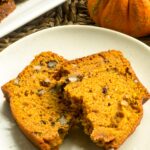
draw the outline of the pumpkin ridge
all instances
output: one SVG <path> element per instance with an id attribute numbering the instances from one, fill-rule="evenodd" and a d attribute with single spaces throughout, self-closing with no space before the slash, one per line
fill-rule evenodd
<path id="1" fill-rule="evenodd" d="M 130 22 L 130 12 L 131 6 L 130 8 L 131 3 L 130 5 L 130 0 L 128 0 L 127 13 L 127 17 L 128 25 L 129 33 L 127 34 L 131 34 L 130 25 L 131 27 Z"/>
<path id="2" fill-rule="evenodd" d="M 104 18 L 102 17 L 100 17 L 100 15 L 103 16 L 103 15 L 105 11 L 109 5 L 109 2 L 111 2 L 107 0 L 107 2 L 104 0 L 102 0 L 104 2 L 105 1 L 105 3 L 103 8 L 104 9 L 100 11 L 102 11 L 101 14 L 99 12 L 99 19 L 100 18 Z M 102 25 L 102 20 L 100 19 L 99 22 L 100 25 Z M 100 1 L 102 1 L 100 0 L 98 0 Z"/>

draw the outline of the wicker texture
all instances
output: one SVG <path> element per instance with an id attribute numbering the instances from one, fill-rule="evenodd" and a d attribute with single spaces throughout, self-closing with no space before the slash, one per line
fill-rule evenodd
<path id="1" fill-rule="evenodd" d="M 0 51 L 1 51 L 9 45 L 14 42 L 25 36 L 38 31 L 44 29 L 55 26 L 62 25 L 72 24 L 89 25 L 95 25 L 88 15 L 87 7 L 86 6 L 87 0 L 68 0 L 67 2 L 50 11 L 34 20 L 22 27 L 13 32 L 6 36 L 0 39 Z M 150 46 L 150 36 L 148 37 L 141 38 L 139 39 Z"/>

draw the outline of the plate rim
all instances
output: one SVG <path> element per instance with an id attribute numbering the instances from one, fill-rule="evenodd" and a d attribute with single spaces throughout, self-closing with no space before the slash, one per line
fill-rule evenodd
<path id="1" fill-rule="evenodd" d="M 6 54 L 10 52 L 8 51 L 11 51 L 11 47 L 13 47 L 17 45 L 19 43 L 29 39 L 30 38 L 35 37 L 41 34 L 45 34 L 43 33 L 53 31 L 57 30 L 70 29 L 72 28 L 73 29 L 84 29 L 93 30 L 97 30 L 108 33 L 113 34 L 117 34 L 115 35 L 120 36 L 124 38 L 132 41 L 136 43 L 141 45 L 142 46 L 147 50 L 150 52 L 150 46 L 147 45 L 143 42 L 135 38 L 120 32 L 113 30 L 101 27 L 90 25 L 61 25 L 59 26 L 51 27 L 35 32 L 26 36 L 11 44 L 7 47 L 3 49 L 0 53 L 0 57 L 1 57 Z"/>

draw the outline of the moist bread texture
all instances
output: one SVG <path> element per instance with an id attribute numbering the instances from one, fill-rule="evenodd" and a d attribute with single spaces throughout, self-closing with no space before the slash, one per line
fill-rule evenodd
<path id="1" fill-rule="evenodd" d="M 148 92 L 144 86 L 140 82 L 136 76 L 128 60 L 124 58 L 121 52 L 114 50 L 112 50 L 107 52 L 103 52 L 89 56 L 81 58 L 67 62 L 63 65 L 61 82 L 65 82 L 64 95 L 65 99 L 71 101 L 72 110 L 78 112 L 78 117 L 84 128 L 85 133 L 90 136 L 93 142 L 97 144 L 97 145 L 106 149 L 117 149 L 125 140 L 129 135 L 133 133 L 137 126 L 140 122 L 143 114 L 142 102 L 149 98 L 150 96 Z"/>
<path id="2" fill-rule="evenodd" d="M 0 0 L 0 22 L 2 20 L 10 14 L 16 7 L 14 0 Z"/>
<path id="3" fill-rule="evenodd" d="M 57 72 L 61 67 L 61 64 L 65 62 L 66 60 L 59 56 L 51 52 L 44 52 L 37 56 L 36 56 L 34 60 L 20 73 L 16 79 L 12 80 L 4 85 L 2 89 L 6 97 L 9 101 L 12 114 L 20 128 L 27 137 L 36 145 L 42 150 L 57 150 L 59 145 L 61 144 L 70 127 L 70 122 L 72 117 L 68 110 L 68 106 L 67 106 L 59 93 L 59 88 L 56 84 L 54 77 Z"/>

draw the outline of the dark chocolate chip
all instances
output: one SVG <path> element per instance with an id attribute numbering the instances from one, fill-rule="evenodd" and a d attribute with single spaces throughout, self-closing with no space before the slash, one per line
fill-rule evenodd
<path id="1" fill-rule="evenodd" d="M 103 87 L 102 92 L 103 94 L 107 94 L 108 89 L 106 88 L 108 87 Z"/>
<path id="2" fill-rule="evenodd" d="M 49 140 L 47 139 L 43 139 L 46 144 L 49 144 Z"/>
<path id="3" fill-rule="evenodd" d="M 25 91 L 24 95 L 25 93 L 25 96 L 28 96 L 29 92 L 27 91 Z"/>
<path id="4" fill-rule="evenodd" d="M 111 103 L 108 103 L 108 106 L 111 106 Z"/>
<path id="5" fill-rule="evenodd" d="M 60 129 L 59 127 L 58 132 L 60 135 L 64 133 L 64 131 L 61 127 Z"/>
<path id="6" fill-rule="evenodd" d="M 49 87 L 50 83 L 50 81 L 46 80 L 40 82 L 41 86 L 48 87 Z"/>
<path id="7" fill-rule="evenodd" d="M 46 124 L 46 121 L 43 120 L 39 121 L 43 124 Z"/>
<path id="8" fill-rule="evenodd" d="M 131 75 L 132 74 L 131 69 L 127 67 L 125 71 L 127 74 Z"/>
<path id="9" fill-rule="evenodd" d="M 51 126 L 55 126 L 55 122 L 51 122 Z"/>
<path id="10" fill-rule="evenodd" d="M 117 117 L 122 118 L 124 117 L 124 113 L 122 112 L 117 112 L 116 115 Z"/>

